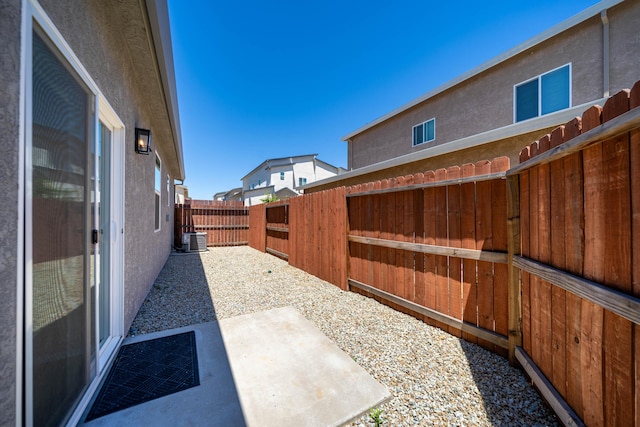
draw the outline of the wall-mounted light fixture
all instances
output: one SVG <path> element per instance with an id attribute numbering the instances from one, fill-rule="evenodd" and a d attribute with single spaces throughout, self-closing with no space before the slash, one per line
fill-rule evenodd
<path id="1" fill-rule="evenodd" d="M 135 128 L 135 151 L 140 154 L 148 155 L 150 151 L 151 131 L 146 129 Z"/>

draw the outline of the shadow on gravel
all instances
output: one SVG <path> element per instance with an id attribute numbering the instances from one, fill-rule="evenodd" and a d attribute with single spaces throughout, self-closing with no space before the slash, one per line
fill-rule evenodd
<path id="1" fill-rule="evenodd" d="M 556 417 L 536 391 L 531 385 L 522 371 L 509 365 L 508 360 L 501 356 L 483 348 L 479 345 L 461 339 L 460 343 L 465 355 L 475 383 L 482 397 L 486 412 L 492 425 L 535 425 L 556 426 L 560 424 Z"/>
<path id="2" fill-rule="evenodd" d="M 173 252 L 159 274 L 132 324 L 124 344 L 151 339 L 177 328 L 189 329 L 195 324 L 202 335 L 196 342 L 199 377 L 199 386 L 174 394 L 175 400 L 166 400 L 161 404 L 154 401 L 100 418 L 91 421 L 89 425 L 118 425 L 140 422 L 140 425 L 149 424 L 167 426 L 187 423 L 225 427 L 232 425 L 241 427 L 247 425 L 222 334 L 217 319 L 200 253 L 181 253 Z M 139 375 L 129 379 L 129 383 L 136 382 Z M 184 398 L 190 402 L 185 405 Z"/>

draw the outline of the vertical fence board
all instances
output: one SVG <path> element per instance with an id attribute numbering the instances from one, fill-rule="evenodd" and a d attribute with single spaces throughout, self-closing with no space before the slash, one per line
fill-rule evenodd
<path id="1" fill-rule="evenodd" d="M 491 180 L 492 220 L 492 242 L 494 251 L 507 252 L 508 248 L 507 233 L 507 211 L 506 188 L 506 180 Z M 494 262 L 494 288 L 493 301 L 495 325 L 495 332 L 507 337 L 509 330 L 509 323 L 508 319 L 509 313 L 508 280 L 508 265 Z M 509 160 L 507 157 L 495 158 L 491 163 L 491 172 L 496 173 L 505 171 L 509 169 Z M 497 352 L 506 356 L 508 350 L 495 347 Z"/>
<path id="2" fill-rule="evenodd" d="M 531 230 L 530 221 L 530 171 L 524 171 L 520 176 L 520 220 L 521 252 L 524 257 L 530 257 L 530 234 Z M 522 324 L 523 348 L 529 355 L 533 355 L 531 339 L 532 335 L 531 326 L 531 309 L 530 298 L 531 294 L 530 277 L 529 273 L 524 271 L 521 273 L 522 303 Z M 520 154 L 520 162 L 522 163 L 530 158 L 530 147 L 525 147 Z"/>
<path id="3" fill-rule="evenodd" d="M 415 242 L 414 233 L 416 228 L 416 224 L 414 218 L 414 193 L 411 191 L 403 191 L 404 198 L 403 209 L 403 228 L 402 230 L 403 240 L 407 242 Z M 403 251 L 404 255 L 404 288 L 405 298 L 410 301 L 415 301 L 415 283 L 414 252 L 408 251 Z M 410 185 L 414 184 L 414 175 L 405 176 L 405 185 Z"/>
<path id="4" fill-rule="evenodd" d="M 550 246 L 550 264 L 560 269 L 565 270 L 565 243 L 566 239 L 565 230 L 564 160 L 560 159 L 550 164 L 550 211 L 551 215 Z M 551 289 L 551 364 L 553 376 L 552 380 L 560 394 L 566 397 L 566 291 L 554 285 Z M 551 133 L 551 148 L 563 144 L 564 126 L 560 126 Z"/>
<path id="5" fill-rule="evenodd" d="M 629 160 L 629 135 L 625 133 L 613 139 L 604 141 L 602 145 L 604 174 L 608 181 L 606 186 L 607 190 L 603 195 L 607 212 L 605 226 L 605 235 L 604 282 L 611 288 L 630 294 L 632 290 L 631 281 L 631 243 L 629 230 L 631 229 L 631 213 Z M 631 425 L 633 421 L 633 382 L 629 373 L 633 370 L 632 355 L 632 326 L 631 322 L 609 311 L 605 311 L 604 322 L 604 357 L 605 385 L 604 389 L 605 401 L 605 419 L 612 425 Z M 621 91 L 607 100 L 602 111 L 602 121 L 605 122 L 629 110 L 629 91 Z"/>
<path id="6" fill-rule="evenodd" d="M 631 192 L 632 224 L 631 228 L 632 244 L 632 291 L 634 296 L 640 297 L 640 128 L 630 132 L 630 156 L 631 172 L 630 170 Z M 633 380 L 634 400 L 634 425 L 640 425 L 640 325 L 633 325 L 634 335 L 634 376 Z M 640 108 L 640 82 L 637 82 L 632 88 L 630 96 L 630 108 Z"/>
<path id="7" fill-rule="evenodd" d="M 459 248 L 462 246 L 461 225 L 461 187 L 459 184 L 447 185 L 448 225 L 449 225 L 448 235 L 449 233 L 448 246 Z M 449 299 L 450 315 L 457 319 L 463 320 L 462 281 L 462 262 L 461 258 L 449 257 Z M 447 179 L 457 179 L 461 177 L 461 171 L 459 166 L 447 168 Z M 449 328 L 449 332 L 461 337 L 461 331 Z"/>
<path id="8" fill-rule="evenodd" d="M 436 210 L 435 201 L 435 188 L 426 188 L 423 190 L 424 210 L 424 214 L 425 244 L 432 245 L 436 245 L 436 231 L 435 214 Z M 423 254 L 424 259 L 425 277 L 425 306 L 431 309 L 436 309 L 436 259 L 435 255 L 429 254 Z M 434 171 L 429 171 L 424 174 L 425 182 L 430 183 L 436 180 Z M 429 318 L 425 318 L 426 322 L 431 325 L 436 323 Z"/>
<path id="9" fill-rule="evenodd" d="M 581 339 L 582 347 L 581 357 L 583 404 L 584 414 L 583 419 L 587 425 L 601 425 L 604 419 L 604 408 L 602 356 L 603 312 L 602 308 L 590 302 L 582 300 L 582 335 Z M 602 172 L 602 143 L 596 143 L 583 151 L 584 189 L 585 223 L 585 260 L 603 260 L 605 256 L 602 237 L 605 229 L 605 208 L 602 196 L 604 188 L 604 178 Z M 601 107 L 593 106 L 582 115 L 583 133 L 600 125 L 600 119 Z M 602 263 L 594 262 L 585 262 L 584 267 L 584 276 L 588 279 L 601 282 L 604 278 L 604 269 Z"/>
<path id="10" fill-rule="evenodd" d="M 469 249 L 476 249 L 475 224 L 475 206 L 476 202 L 475 195 L 475 183 L 465 183 L 460 186 L 461 214 L 461 247 Z M 477 326 L 478 325 L 477 312 L 477 289 L 476 260 L 464 259 L 462 262 L 462 294 L 463 316 L 464 321 Z M 470 177 L 475 175 L 475 164 L 464 164 L 461 169 L 461 177 Z M 477 343 L 477 338 L 471 334 L 463 333 L 463 338 L 473 343 Z"/>
<path id="11" fill-rule="evenodd" d="M 540 368 L 548 378 L 552 378 L 552 360 L 551 349 L 552 341 L 551 284 L 543 280 L 537 281 L 538 289 L 538 298 L 540 318 L 539 341 L 540 349 L 539 358 L 536 362 Z M 550 231 L 551 227 L 550 220 L 550 164 L 545 164 L 538 167 L 538 229 L 538 260 L 546 264 L 550 263 Z M 546 135 L 539 139 L 538 154 L 548 151 L 550 147 L 550 136 Z"/>
<path id="12" fill-rule="evenodd" d="M 565 267 L 567 271 L 578 276 L 583 276 L 584 248 L 583 171 L 582 166 L 582 154 L 578 152 L 563 159 L 564 173 L 564 196 L 562 201 L 564 205 L 565 231 Z M 581 361 L 581 298 L 571 293 L 566 293 L 566 363 L 567 367 L 566 390 L 566 398 L 568 403 L 579 416 L 583 416 L 582 376 Z M 568 141 L 581 133 L 582 122 L 580 118 L 576 118 L 565 126 L 564 141 Z"/>
<path id="13" fill-rule="evenodd" d="M 436 272 L 436 310 L 445 314 L 450 314 L 449 305 L 449 299 L 448 260 L 446 256 L 435 256 Z M 435 202 L 435 244 L 441 246 L 447 246 L 448 241 L 447 236 L 447 200 L 446 187 L 440 186 L 435 188 L 434 200 Z M 443 181 L 447 179 L 447 173 L 446 169 L 439 169 L 435 171 L 436 181 Z M 447 325 L 436 322 L 437 326 L 444 330 L 448 330 Z"/>
<path id="14" fill-rule="evenodd" d="M 492 211 L 491 188 L 491 182 L 487 181 L 476 182 L 476 249 L 491 251 L 493 247 L 492 224 L 491 209 Z M 477 268 L 478 322 L 479 326 L 490 331 L 495 331 L 495 326 L 493 308 L 493 263 L 485 261 L 477 261 Z M 491 162 L 487 161 L 480 161 L 475 164 L 476 175 L 484 175 L 491 172 Z M 479 344 L 493 352 L 496 347 L 492 344 L 483 340 L 478 340 Z"/>

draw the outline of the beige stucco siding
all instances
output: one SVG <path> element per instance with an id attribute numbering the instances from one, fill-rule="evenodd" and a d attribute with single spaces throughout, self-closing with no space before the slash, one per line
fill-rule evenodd
<path id="1" fill-rule="evenodd" d="M 124 319 L 125 333 L 170 253 L 173 234 L 173 203 L 172 184 L 167 192 L 166 179 L 168 173 L 172 179 L 178 175 L 177 162 L 169 120 L 162 89 L 157 80 L 157 65 L 155 55 L 151 50 L 146 27 L 147 16 L 140 7 L 143 3 L 106 0 L 89 2 L 82 0 L 40 0 L 41 4 L 69 45 L 125 126 L 125 190 Z M 137 155 L 134 150 L 134 131 L 136 127 L 151 129 L 152 135 L 152 149 L 159 154 L 162 162 L 161 179 L 161 200 L 160 231 L 154 231 L 155 187 L 155 155 Z M 167 206 L 167 196 L 171 202 Z"/>
<path id="2" fill-rule="evenodd" d="M 640 3 L 636 0 L 626 1 L 608 12 L 608 16 L 610 23 L 610 54 L 611 58 L 610 71 L 610 91 L 612 95 L 621 89 L 630 88 L 636 81 L 640 80 Z"/>

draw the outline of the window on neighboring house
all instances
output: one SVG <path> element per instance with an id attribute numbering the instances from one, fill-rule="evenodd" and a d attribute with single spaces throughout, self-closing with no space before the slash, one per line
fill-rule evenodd
<path id="1" fill-rule="evenodd" d="M 435 139 L 435 117 L 429 120 L 417 125 L 413 126 L 413 146 L 432 141 Z"/>
<path id="2" fill-rule="evenodd" d="M 169 208 L 170 204 L 170 198 L 171 200 L 170 193 L 170 177 L 168 173 L 167 175 L 167 179 L 166 183 L 167 191 L 167 205 Z"/>
<path id="3" fill-rule="evenodd" d="M 280 180 L 284 180 L 285 178 L 285 172 L 280 172 Z"/>
<path id="4" fill-rule="evenodd" d="M 155 229 L 156 231 L 160 230 L 161 202 L 161 162 L 160 158 L 156 152 L 155 159 Z"/>
<path id="5" fill-rule="evenodd" d="M 299 178 L 299 186 L 303 186 L 306 185 L 307 181 L 307 178 Z"/>
<path id="6" fill-rule="evenodd" d="M 550 71 L 520 84 L 514 86 L 514 96 L 515 122 L 521 121 L 540 116 L 571 107 L 571 63 Z"/>

